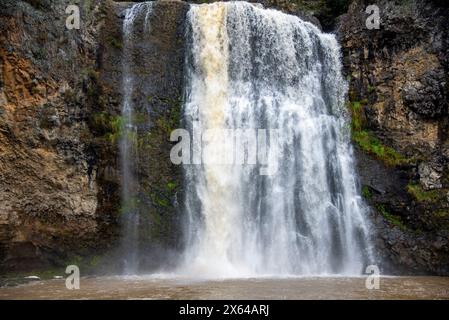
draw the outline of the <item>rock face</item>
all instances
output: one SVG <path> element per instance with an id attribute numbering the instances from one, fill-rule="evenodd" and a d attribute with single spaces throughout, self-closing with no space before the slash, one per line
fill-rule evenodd
<path id="1" fill-rule="evenodd" d="M 124 46 L 129 44 L 129 72 L 133 77 L 132 95 L 133 115 L 133 122 L 137 129 L 134 140 L 136 152 L 132 157 L 131 167 L 137 184 L 134 198 L 128 199 L 128 203 L 122 203 L 121 215 L 129 214 L 129 211 L 139 211 L 138 243 L 132 245 L 138 247 L 140 271 L 148 271 L 174 263 L 173 252 L 182 248 L 182 215 L 178 207 L 182 200 L 182 168 L 173 164 L 170 159 L 170 150 L 174 143 L 170 142 L 170 133 L 180 127 L 183 92 L 185 47 L 184 24 L 189 4 L 179 1 L 162 1 L 154 3 L 146 21 L 136 21 L 135 27 L 129 39 L 123 39 L 122 27 L 126 9 L 133 5 L 129 3 L 109 3 L 108 12 L 112 13 L 103 29 L 101 39 L 100 77 L 101 89 L 97 113 L 100 117 L 100 125 L 116 144 L 121 135 L 106 122 L 120 120 L 121 105 L 123 97 L 123 64 Z M 112 97 L 113 106 L 106 101 Z M 149 28 L 144 31 L 144 24 Z"/>
<path id="2" fill-rule="evenodd" d="M 75 262 L 88 268 L 95 267 L 105 258 L 113 270 L 121 267 L 114 249 L 120 247 L 121 177 L 118 147 L 121 132 L 122 76 L 122 27 L 125 9 L 132 4 L 109 1 L 82 1 L 79 5 L 81 17 L 81 29 L 68 30 L 65 26 L 67 15 L 65 11 L 70 1 L 14 1 L 1 1 L 0 8 L 1 44 L 0 123 L 0 269 L 5 270 L 26 270 L 65 265 Z M 136 63 L 133 70 L 139 77 L 140 85 L 133 98 L 142 115 L 152 119 L 140 132 L 139 168 L 137 174 L 142 177 L 141 193 L 145 193 L 146 227 L 146 251 L 157 254 L 141 254 L 150 261 L 146 264 L 155 267 L 152 260 L 164 260 L 156 253 L 169 251 L 178 245 L 178 233 L 172 229 L 180 223 L 176 215 L 177 197 L 181 196 L 180 169 L 171 164 L 169 157 L 170 148 L 169 133 L 179 122 L 182 93 L 184 55 L 183 23 L 188 4 L 178 1 L 164 1 L 157 4 L 151 17 L 152 31 L 141 50 L 136 50 Z M 144 110 L 151 110 L 151 114 L 145 114 Z"/>
<path id="3" fill-rule="evenodd" d="M 2 0 L 0 4 L 0 270 L 32 269 L 66 265 L 74 261 L 94 267 L 105 253 L 113 268 L 120 268 L 113 249 L 120 247 L 121 194 L 118 143 L 121 134 L 123 13 L 130 3 L 105 0 L 78 1 L 81 12 L 81 29 L 69 30 L 65 27 L 67 0 Z M 337 20 L 345 67 L 350 84 L 349 106 L 353 114 L 353 130 L 363 194 L 372 207 L 372 217 L 381 267 L 390 272 L 449 274 L 449 149 L 448 88 L 449 84 L 448 9 L 445 1 L 379 1 L 381 22 L 379 30 L 368 30 L 365 25 L 367 1 L 353 0 L 347 13 L 338 19 L 329 15 L 329 6 L 316 6 L 317 1 L 263 0 L 257 2 L 298 15 L 316 24 L 320 21 L 301 12 L 315 13 L 326 30 Z M 179 124 L 184 72 L 184 22 L 188 3 L 173 1 L 158 1 L 151 19 L 152 31 L 146 35 L 135 35 L 147 45 L 136 51 L 133 69 L 139 81 L 133 99 L 142 122 L 138 129 L 139 155 L 135 172 L 140 177 L 139 186 L 145 212 L 141 245 L 148 268 L 156 268 L 172 251 L 181 249 L 180 233 L 182 221 L 177 207 L 182 195 L 180 170 L 169 161 L 169 132 Z"/>
<path id="4" fill-rule="evenodd" d="M 65 29 L 65 9 L 70 1 L 1 1 L 0 6 L 0 71 L 1 75 L 0 92 L 0 266 L 8 269 L 25 268 L 29 269 L 59 262 L 67 257 L 66 252 L 84 252 L 88 248 L 94 248 L 104 240 L 98 236 L 103 232 L 107 233 L 108 219 L 105 215 L 100 188 L 97 178 L 97 165 L 95 151 L 90 141 L 86 119 L 89 114 L 89 100 L 86 90 L 90 83 L 88 72 L 95 64 L 95 26 L 99 14 L 97 5 L 85 5 L 81 9 L 85 19 L 85 27 L 77 32 Z"/>
<path id="5" fill-rule="evenodd" d="M 375 217 L 380 257 L 400 270 L 449 274 L 449 250 L 448 233 L 449 229 L 448 174 L 449 147 L 448 124 L 448 90 L 449 86 L 448 69 L 449 54 L 447 18 L 449 11 L 446 4 L 436 1 L 405 1 L 398 4 L 388 1 L 377 2 L 380 9 L 380 29 L 369 30 L 364 23 L 368 16 L 364 11 L 370 3 L 363 1 L 353 1 L 347 14 L 343 16 L 338 30 L 342 44 L 345 64 L 350 86 L 350 102 L 353 114 L 353 127 L 359 162 L 359 168 L 365 196 L 376 210 Z"/>

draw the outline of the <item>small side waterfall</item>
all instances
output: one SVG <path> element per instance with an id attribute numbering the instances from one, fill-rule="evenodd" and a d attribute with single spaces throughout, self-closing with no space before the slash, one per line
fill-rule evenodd
<path id="1" fill-rule="evenodd" d="M 268 163 L 278 168 L 273 175 L 260 175 L 260 164 L 235 165 L 219 164 L 211 160 L 230 155 L 236 157 L 228 147 L 229 140 L 237 140 L 232 131 L 220 142 L 204 139 L 192 147 L 196 150 L 204 150 L 200 165 L 185 165 L 186 210 L 189 218 L 185 271 L 196 275 L 225 276 L 258 275 L 264 274 L 289 275 L 361 274 L 364 266 L 371 258 L 365 210 L 360 196 L 357 192 L 349 130 L 349 120 L 344 107 L 347 85 L 341 74 L 340 49 L 334 36 L 323 33 L 313 25 L 298 18 L 272 10 L 265 10 L 244 2 L 227 2 L 192 6 L 188 14 L 188 27 L 187 82 L 184 115 L 188 128 L 194 133 L 213 129 L 272 130 L 278 132 L 277 143 L 267 137 Z M 251 155 L 251 150 L 246 150 L 246 159 Z"/>
<path id="2" fill-rule="evenodd" d="M 135 33 L 137 28 L 143 28 L 142 31 L 148 30 L 148 20 L 152 10 L 152 2 L 146 2 L 137 4 L 126 10 L 125 18 L 123 24 L 123 38 L 122 83 L 123 93 L 122 116 L 119 126 L 121 127 L 120 148 L 122 176 L 122 210 L 121 210 L 123 230 L 122 249 L 125 268 L 124 272 L 127 274 L 134 274 L 138 272 L 139 250 L 139 229 L 140 217 L 139 210 L 136 205 L 136 201 L 138 201 L 138 179 L 135 175 L 137 163 L 137 153 L 136 142 L 137 130 L 135 122 L 133 97 L 135 86 L 135 78 L 132 71 L 134 47 L 140 44 L 135 42 L 134 31 Z"/>

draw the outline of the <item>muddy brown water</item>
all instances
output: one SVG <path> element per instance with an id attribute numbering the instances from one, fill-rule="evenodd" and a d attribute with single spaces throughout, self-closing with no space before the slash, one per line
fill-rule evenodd
<path id="1" fill-rule="evenodd" d="M 200 299 L 449 299 L 449 277 L 381 277 L 379 289 L 369 290 L 365 287 L 366 278 L 347 278 L 343 277 L 335 278 L 326 277 L 314 278 L 285 278 L 281 279 L 271 278 L 214 280 L 197 280 L 177 278 L 159 278 L 142 276 L 122 277 L 106 277 L 81 278 L 79 290 L 67 290 L 64 279 L 58 279 L 34 282 L 13 287 L 6 287 L 0 288 L 0 299 L 185 299 L 189 300 Z"/>

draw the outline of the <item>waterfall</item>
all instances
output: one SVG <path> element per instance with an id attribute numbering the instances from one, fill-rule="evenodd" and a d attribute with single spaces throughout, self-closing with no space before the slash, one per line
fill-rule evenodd
<path id="1" fill-rule="evenodd" d="M 123 24 L 123 47 L 122 70 L 122 84 L 123 92 L 122 115 L 119 125 L 120 127 L 120 149 L 122 177 L 122 197 L 121 212 L 123 229 L 122 248 L 124 263 L 124 272 L 127 274 L 134 274 L 138 272 L 139 252 L 139 232 L 140 214 L 139 209 L 136 204 L 138 200 L 138 177 L 135 176 L 136 168 L 138 164 L 136 143 L 137 129 L 134 117 L 135 105 L 134 107 L 133 96 L 136 85 L 135 75 L 132 68 L 134 63 L 133 58 L 134 47 L 139 45 L 136 35 L 136 28 L 142 28 L 140 32 L 147 32 L 148 28 L 148 20 L 152 10 L 152 2 L 138 3 L 126 10 L 125 17 Z"/>
<path id="2" fill-rule="evenodd" d="M 347 85 L 342 77 L 339 45 L 333 35 L 322 33 L 317 27 L 296 17 L 243 2 L 226 2 L 191 6 L 187 18 L 188 48 L 186 58 L 186 99 L 183 112 L 186 125 L 193 135 L 208 132 L 210 138 L 196 140 L 192 147 L 193 151 L 202 151 L 202 157 L 185 166 L 185 208 L 188 220 L 184 271 L 197 275 L 224 276 L 261 275 L 321 275 L 334 274 L 359 275 L 371 257 L 368 238 L 369 228 L 362 199 L 358 193 L 351 146 L 349 118 L 345 108 Z M 257 153 L 265 153 L 268 165 L 276 167 L 274 174 L 261 174 L 261 162 L 237 164 L 236 141 L 241 138 L 236 132 L 266 132 L 264 148 L 257 144 Z M 261 138 L 250 135 L 245 144 L 245 159 L 252 157 L 255 149 L 247 146 Z M 210 139 L 213 131 L 226 133 L 221 135 L 222 139 Z M 234 164 L 217 161 L 228 157 L 234 158 Z M 271 137 L 266 131 L 277 133 Z"/>

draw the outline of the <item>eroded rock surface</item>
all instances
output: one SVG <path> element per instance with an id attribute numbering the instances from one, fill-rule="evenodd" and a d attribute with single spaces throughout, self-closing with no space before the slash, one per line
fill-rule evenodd
<path id="1" fill-rule="evenodd" d="M 363 192 L 374 211 L 374 223 L 380 257 L 395 267 L 389 269 L 405 272 L 430 272 L 440 274 L 449 274 L 449 204 L 447 196 L 449 188 L 448 90 L 449 86 L 448 69 L 449 54 L 447 18 L 449 14 L 448 5 L 440 1 L 377 1 L 380 11 L 380 29 L 367 30 L 365 22 L 368 16 L 364 11 L 370 3 L 366 1 L 353 1 L 347 14 L 342 17 L 338 32 L 342 43 L 345 67 L 350 85 L 350 104 L 354 117 L 358 122 L 353 125 Z"/>
<path id="2" fill-rule="evenodd" d="M 96 156 L 89 138 L 89 131 L 86 121 L 90 111 L 86 88 L 89 84 L 88 70 L 94 66 L 95 58 L 96 28 L 99 14 L 97 4 L 86 5 L 81 8 L 85 19 L 83 28 L 76 33 L 65 29 L 65 9 L 70 1 L 2 1 L 0 5 L 0 60 L 1 66 L 0 111 L 0 265 L 8 269 L 23 268 L 29 269 L 60 262 L 68 257 L 66 251 L 81 252 L 87 247 L 95 247 L 97 241 L 103 241 L 99 236 L 105 222 L 99 195 L 99 184 L 96 177 L 97 169 Z"/>

